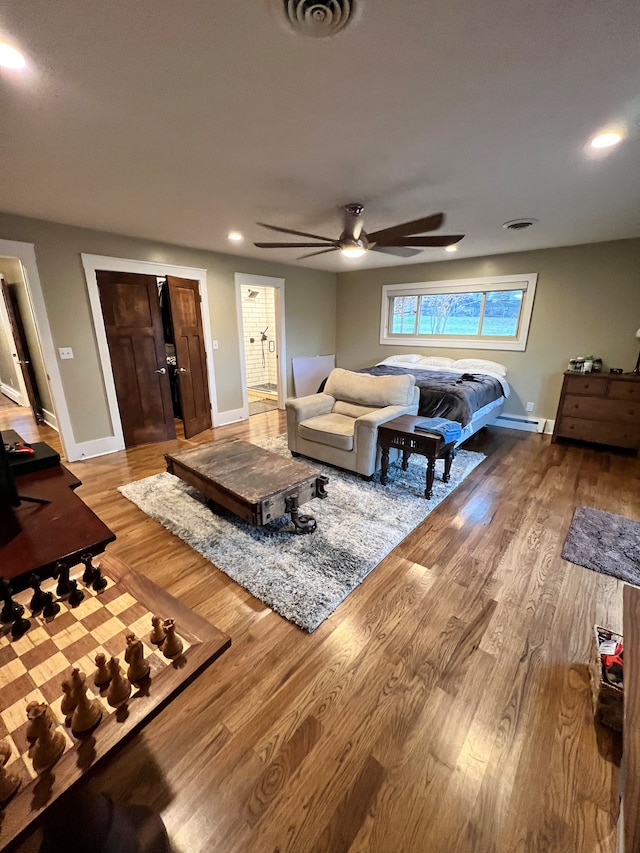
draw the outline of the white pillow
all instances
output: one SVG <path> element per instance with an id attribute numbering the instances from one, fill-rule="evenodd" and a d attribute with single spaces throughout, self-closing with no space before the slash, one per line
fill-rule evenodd
<path id="1" fill-rule="evenodd" d="M 429 366 L 434 367 L 451 367 L 454 363 L 454 359 L 449 358 L 445 357 L 422 357 L 419 361 L 419 365 Z"/>
<path id="2" fill-rule="evenodd" d="M 450 366 L 454 369 L 472 373 L 481 373 L 485 372 L 497 374 L 503 377 L 507 375 L 507 368 L 502 364 L 488 360 L 470 358 L 457 360 Z"/>
<path id="3" fill-rule="evenodd" d="M 394 355 L 389 357 L 384 360 L 384 363 L 402 362 L 409 363 L 413 363 L 418 361 L 423 357 L 418 354 L 400 354 L 398 355 Z"/>

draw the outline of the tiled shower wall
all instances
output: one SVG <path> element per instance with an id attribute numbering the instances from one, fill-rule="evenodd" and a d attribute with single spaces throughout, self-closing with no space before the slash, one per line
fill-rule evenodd
<path id="1" fill-rule="evenodd" d="M 249 388 L 260 388 L 271 384 L 276 389 L 277 383 L 276 332 L 274 288 L 254 286 L 250 288 L 245 286 L 242 290 L 242 308 L 247 384 Z M 261 332 L 266 329 L 267 340 L 262 343 Z M 254 298 L 249 298 L 249 293 L 258 291 Z"/>

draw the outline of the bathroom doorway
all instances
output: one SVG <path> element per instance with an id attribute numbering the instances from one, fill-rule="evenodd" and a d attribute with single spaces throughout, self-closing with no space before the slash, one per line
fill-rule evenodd
<path id="1" fill-rule="evenodd" d="M 241 326 L 241 337 L 243 348 L 243 367 L 244 401 L 248 416 L 260 414 L 283 407 L 284 394 L 280 355 L 282 298 L 281 280 L 258 276 L 252 276 L 237 274 L 236 278 Z"/>

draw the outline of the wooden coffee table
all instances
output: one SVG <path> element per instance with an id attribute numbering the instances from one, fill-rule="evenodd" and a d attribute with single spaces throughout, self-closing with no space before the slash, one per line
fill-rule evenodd
<path id="1" fill-rule="evenodd" d="M 427 457 L 426 483 L 425 496 L 428 500 L 432 494 L 436 460 L 445 459 L 443 481 L 449 483 L 451 466 L 454 456 L 455 442 L 446 443 L 441 435 L 414 429 L 416 425 L 424 421 L 424 417 L 408 415 L 403 415 L 381 425 L 378 429 L 378 443 L 382 452 L 381 484 L 386 485 L 389 459 L 389 449 L 394 448 L 402 452 L 402 469 L 407 470 L 409 457 L 413 452 Z"/>
<path id="2" fill-rule="evenodd" d="M 201 492 L 213 501 L 253 525 L 261 526 L 289 512 L 297 533 L 312 533 L 318 526 L 313 516 L 300 514 L 299 506 L 316 497 L 325 498 L 328 478 L 307 464 L 295 461 L 238 439 L 228 439 L 205 445 L 176 454 L 165 454 L 167 470 Z"/>

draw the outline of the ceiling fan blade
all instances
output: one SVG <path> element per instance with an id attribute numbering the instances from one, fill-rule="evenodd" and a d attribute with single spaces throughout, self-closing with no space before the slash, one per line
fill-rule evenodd
<path id="1" fill-rule="evenodd" d="M 256 223 L 263 227 L 276 231 L 289 234 L 321 240 L 329 242 L 335 242 L 332 238 L 328 238 L 324 236 L 314 234 L 286 228 L 261 222 Z"/>
<path id="2" fill-rule="evenodd" d="M 391 246 L 408 247 L 445 247 L 456 243 L 463 239 L 464 235 L 440 235 L 436 236 L 417 236 L 413 237 L 409 236 L 403 239 L 393 240 Z"/>
<path id="3" fill-rule="evenodd" d="M 430 231 L 436 230 L 441 227 L 444 222 L 444 213 L 439 213 L 425 217 L 367 234 L 368 239 L 373 242 L 380 243 L 390 243 L 398 238 L 413 234 L 418 234 Z"/>
<path id="4" fill-rule="evenodd" d="M 298 257 L 297 260 L 303 259 L 330 252 L 336 251 L 340 248 L 338 246 L 334 246 L 334 247 L 311 253 Z"/>
<path id="5" fill-rule="evenodd" d="M 421 249 L 414 249 L 407 247 L 402 247 L 380 246 L 377 245 L 370 248 L 372 249 L 370 250 L 400 257 L 411 257 L 421 253 Z"/>
<path id="6" fill-rule="evenodd" d="M 267 243 L 263 242 L 257 242 L 253 245 L 259 248 L 298 248 L 323 247 L 331 245 L 333 248 L 333 241 L 330 243 L 326 242 L 318 243 L 283 243 L 271 242 Z"/>

